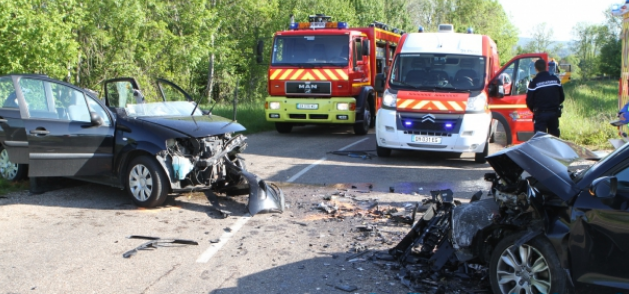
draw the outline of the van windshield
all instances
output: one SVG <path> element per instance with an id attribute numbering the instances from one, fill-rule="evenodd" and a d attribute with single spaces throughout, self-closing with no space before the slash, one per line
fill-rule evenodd
<path id="1" fill-rule="evenodd" d="M 447 54 L 414 53 L 412 54 L 399 54 L 396 59 L 391 72 L 389 83 L 394 88 L 405 88 L 438 89 L 440 88 L 462 90 L 479 90 L 484 89 L 486 61 L 484 57 L 478 56 Z"/>
<path id="2" fill-rule="evenodd" d="M 349 36 L 345 35 L 303 35 L 301 36 L 277 36 L 274 42 L 272 60 L 272 65 L 309 66 L 315 66 L 323 64 L 328 65 L 343 66 L 347 66 L 350 55 L 349 52 Z"/>

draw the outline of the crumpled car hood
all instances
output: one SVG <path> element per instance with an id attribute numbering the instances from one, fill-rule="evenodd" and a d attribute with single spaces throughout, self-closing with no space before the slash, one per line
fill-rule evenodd
<path id="1" fill-rule="evenodd" d="M 219 116 L 193 116 L 171 117 L 139 117 L 136 119 L 160 125 L 180 132 L 195 138 L 222 134 L 230 132 L 235 132 L 244 131 L 245 129 L 241 124 Z"/>
<path id="2" fill-rule="evenodd" d="M 515 182 L 524 170 L 544 185 L 549 190 L 564 200 L 567 201 L 579 192 L 575 182 L 571 179 L 568 167 L 572 162 L 598 158 L 598 156 L 591 151 L 585 148 L 570 142 L 565 141 L 548 134 L 538 132 L 528 141 L 519 145 L 504 149 L 491 155 L 486 158 L 488 162 L 500 177 Z"/>

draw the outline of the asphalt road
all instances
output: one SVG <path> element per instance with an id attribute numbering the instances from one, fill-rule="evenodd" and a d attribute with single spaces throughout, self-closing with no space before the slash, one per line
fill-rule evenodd
<path id="1" fill-rule="evenodd" d="M 286 135 L 273 132 L 249 135 L 249 145 L 243 156 L 248 169 L 262 178 L 279 184 L 286 194 L 287 210 L 281 214 L 260 214 L 250 217 L 245 210 L 246 197 L 228 197 L 200 192 L 183 194 L 158 209 L 138 209 L 122 191 L 114 188 L 62 179 L 51 180 L 54 190 L 33 196 L 26 191 L 0 197 L 0 293 L 349 293 L 338 288 L 357 288 L 350 293 L 408 293 L 408 289 L 400 283 L 393 265 L 365 260 L 366 255 L 355 254 L 387 249 L 395 245 L 410 227 L 382 215 L 384 211 L 408 212 L 410 206 L 424 198 L 433 189 L 453 189 L 456 197 L 467 198 L 479 190 L 487 191 L 488 185 L 482 180 L 483 174 L 491 170 L 488 164 L 475 164 L 471 153 L 457 158 L 428 153 L 394 152 L 390 158 L 360 157 L 375 152 L 375 135 L 354 136 L 350 127 L 302 127 Z M 147 241 L 126 238 L 129 234 L 194 240 L 200 245 L 175 245 L 139 251 L 128 259 L 122 254 Z M 339 207 L 339 212 L 333 217 L 317 208 L 321 202 Z M 357 226 L 377 225 L 379 232 L 359 232 Z M 327 153 L 332 151 L 344 151 L 357 157 Z M 232 213 L 226 218 L 218 209 Z"/>

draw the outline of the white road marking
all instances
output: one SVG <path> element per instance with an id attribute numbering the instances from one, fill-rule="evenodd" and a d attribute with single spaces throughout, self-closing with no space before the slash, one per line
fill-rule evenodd
<path id="1" fill-rule="evenodd" d="M 322 158 L 310 165 L 305 168 L 287 180 L 287 182 L 292 183 L 293 182 L 305 173 L 316 166 L 327 160 L 327 157 L 322 157 Z M 365 138 L 358 141 L 348 145 L 338 150 L 342 151 L 353 146 L 362 142 L 368 139 L 369 138 Z"/>
<path id="2" fill-rule="evenodd" d="M 224 232 L 222 236 L 221 235 L 220 240 L 217 244 L 212 244 L 206 251 L 202 253 L 196 261 L 198 263 L 206 263 L 210 260 L 212 256 L 216 254 L 238 230 L 244 226 L 244 224 L 252 217 L 248 214 L 242 217 L 236 221 L 236 223 L 229 227 L 232 230 Z"/>
<path id="3" fill-rule="evenodd" d="M 248 214 L 244 216 L 239 218 L 230 228 L 232 230 L 224 232 L 220 239 L 219 243 L 213 244 L 200 255 L 196 261 L 198 263 L 206 263 L 225 245 L 234 234 L 238 231 L 253 217 Z M 327 157 L 324 157 L 319 160 L 305 168 L 290 178 L 287 182 L 293 182 L 305 173 L 317 165 L 321 163 L 327 159 Z M 348 145 L 338 150 L 342 151 L 353 146 L 362 142 L 369 138 L 365 138 L 358 141 Z"/>

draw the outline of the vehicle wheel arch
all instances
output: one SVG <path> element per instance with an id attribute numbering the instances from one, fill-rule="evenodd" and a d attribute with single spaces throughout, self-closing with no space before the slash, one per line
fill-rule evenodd
<path id="1" fill-rule="evenodd" d="M 370 112 L 372 116 L 372 118 L 375 114 L 375 90 L 370 86 L 366 86 L 361 88 L 361 91 L 357 97 L 356 95 L 356 108 L 358 109 L 362 109 L 366 100 L 369 104 Z"/>
<path id="2" fill-rule="evenodd" d="M 154 158 L 159 164 L 163 170 L 166 174 L 169 180 L 169 191 L 171 192 L 178 187 L 178 181 L 174 180 L 173 175 L 170 167 L 168 167 L 164 161 L 165 156 L 160 154 L 165 153 L 164 149 L 156 152 L 152 152 L 144 148 L 134 148 L 132 149 L 121 152 L 120 158 L 117 169 L 117 174 L 121 184 L 124 188 L 126 179 L 125 178 L 126 172 L 129 168 L 130 163 L 136 158 L 145 155 Z M 162 160 L 159 159 L 161 156 Z"/>
<path id="3" fill-rule="evenodd" d="M 519 233 L 522 229 L 515 226 L 509 225 L 492 225 L 478 232 L 474 238 L 472 244 L 475 255 L 479 258 L 481 263 L 489 264 L 490 259 L 494 249 L 497 244 L 504 238 L 510 235 Z"/>
<path id="4" fill-rule="evenodd" d="M 492 119 L 499 121 L 502 125 L 505 131 L 506 141 L 507 146 L 513 144 L 512 131 L 510 127 L 506 118 L 501 113 L 492 111 Z"/>
<path id="5" fill-rule="evenodd" d="M 534 254 L 539 254 L 538 258 L 543 258 L 548 265 L 547 270 L 551 275 L 547 277 L 552 286 L 549 292 L 568 293 L 574 292 L 574 284 L 565 268 L 561 263 L 558 255 L 550 239 L 542 232 L 529 238 L 525 237 L 530 234 L 525 230 L 519 230 L 505 235 L 499 241 L 494 248 L 489 263 L 488 263 L 491 288 L 494 293 L 501 293 L 500 289 L 500 284 L 508 283 L 510 281 L 504 281 L 499 277 L 494 276 L 494 272 L 504 272 L 506 269 L 501 269 L 500 260 L 503 260 L 503 254 L 512 246 L 516 244 L 523 239 L 528 240 L 524 242 L 520 242 L 520 246 L 525 246 L 534 250 Z"/>

